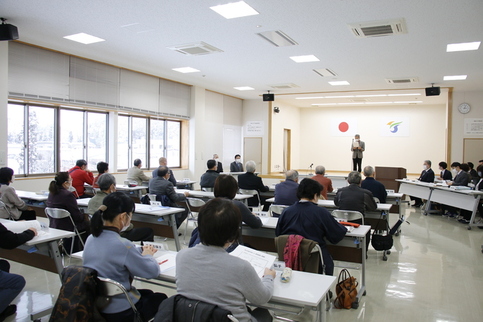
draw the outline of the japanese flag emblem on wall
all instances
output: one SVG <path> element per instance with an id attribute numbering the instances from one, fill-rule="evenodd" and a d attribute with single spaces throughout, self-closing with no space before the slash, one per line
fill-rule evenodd
<path id="1" fill-rule="evenodd" d="M 331 119 L 331 135 L 334 136 L 353 136 L 358 133 L 357 132 L 357 120 L 354 118 L 339 118 L 335 119 Z"/>

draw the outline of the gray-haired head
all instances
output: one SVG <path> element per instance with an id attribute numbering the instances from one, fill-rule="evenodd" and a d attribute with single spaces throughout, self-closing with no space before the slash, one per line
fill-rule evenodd
<path id="1" fill-rule="evenodd" d="M 256 170 L 256 165 L 255 161 L 251 160 L 246 162 L 245 167 L 247 172 L 252 172 L 253 174 Z"/>
<path id="2" fill-rule="evenodd" d="M 356 171 L 353 171 L 349 173 L 348 178 L 347 180 L 349 184 L 355 184 L 359 185 L 361 182 L 361 175 L 360 173 Z"/>
<path id="3" fill-rule="evenodd" d="M 295 181 L 297 182 L 298 178 L 299 175 L 297 170 L 289 170 L 285 173 L 286 179 L 286 180 L 290 180 Z"/>
<path id="4" fill-rule="evenodd" d="M 374 172 L 374 168 L 371 166 L 366 166 L 363 171 L 364 175 L 364 176 L 369 177 L 373 176 Z"/>
<path id="5" fill-rule="evenodd" d="M 425 160 L 424 163 L 425 163 L 430 167 L 431 167 L 431 163 L 432 164 L 430 160 Z"/>
<path id="6" fill-rule="evenodd" d="M 316 165 L 315 172 L 316 174 L 325 175 L 325 171 L 326 171 L 325 167 L 321 165 L 317 166 Z"/>
<path id="7" fill-rule="evenodd" d="M 105 173 L 98 177 L 97 184 L 98 184 L 101 191 L 107 191 L 113 184 L 116 185 L 116 180 L 114 176 L 112 174 L 108 173 Z"/>

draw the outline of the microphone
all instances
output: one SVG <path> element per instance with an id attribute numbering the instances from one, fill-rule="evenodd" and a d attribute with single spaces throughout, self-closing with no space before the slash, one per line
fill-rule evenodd
<path id="1" fill-rule="evenodd" d="M 309 167 L 309 175 L 313 175 L 311 172 L 311 171 L 313 164 L 312 162 Z"/>
<path id="2" fill-rule="evenodd" d="M 313 164 L 312 162 L 311 165 L 309 167 L 310 169 L 313 165 Z"/>

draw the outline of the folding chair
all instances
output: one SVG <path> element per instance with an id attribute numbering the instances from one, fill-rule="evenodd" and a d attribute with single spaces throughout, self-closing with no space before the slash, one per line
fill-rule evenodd
<path id="1" fill-rule="evenodd" d="M 207 192 L 213 192 L 214 190 L 214 188 L 210 187 L 201 187 L 201 190 Z"/>
<path id="2" fill-rule="evenodd" d="M 81 235 L 76 226 L 75 223 L 70 214 L 67 210 L 58 208 L 53 208 L 47 207 L 46 209 L 45 207 L 45 212 L 48 218 L 61 219 L 65 218 L 69 218 L 74 228 L 74 231 L 76 235 L 81 243 L 83 248 L 85 246 L 83 241 L 81 237 Z M 70 260 L 70 256 L 73 252 L 73 249 L 75 240 L 75 236 L 73 237 L 72 238 L 71 249 L 69 254 L 69 258 Z"/>
<path id="3" fill-rule="evenodd" d="M 134 321 L 137 322 L 142 322 L 141 316 L 131 298 L 129 295 L 129 293 L 124 286 L 120 283 L 111 279 L 102 277 L 98 277 L 99 281 L 98 286 L 98 299 L 107 298 L 115 296 L 124 294 L 130 305 L 133 311 L 135 316 Z"/>
<path id="4" fill-rule="evenodd" d="M 252 195 L 257 197 L 258 201 L 258 205 L 254 207 L 256 207 L 260 211 L 262 207 L 260 197 L 258 191 L 253 189 L 241 189 L 240 187 L 239 191 L 241 194 Z"/>
<path id="5" fill-rule="evenodd" d="M 282 205 L 277 205 L 272 204 L 269 208 L 269 216 L 274 217 L 280 217 L 281 214 L 285 208 L 289 207 L 290 206 Z"/>
<path id="6" fill-rule="evenodd" d="M 186 236 L 189 220 L 193 220 L 195 224 L 196 227 L 197 225 L 197 216 L 195 217 L 196 216 L 192 213 L 198 213 L 200 209 L 205 203 L 205 201 L 201 199 L 197 198 L 187 197 L 186 200 L 186 204 L 188 208 L 189 212 L 189 216 L 187 221 L 186 222 L 185 230 L 183 239 L 183 243 L 187 244 L 186 243 L 185 238 L 186 240 Z"/>
<path id="7" fill-rule="evenodd" d="M 362 225 L 364 225 L 364 217 L 361 213 L 357 211 L 336 209 L 332 211 L 332 216 L 337 217 L 335 218 L 343 219 L 348 222 L 357 220 L 361 219 L 362 221 Z"/>

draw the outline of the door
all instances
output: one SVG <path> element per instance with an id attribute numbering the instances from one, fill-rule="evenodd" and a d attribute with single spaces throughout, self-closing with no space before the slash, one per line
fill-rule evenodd
<path id="1" fill-rule="evenodd" d="M 244 149 L 243 160 L 246 162 L 250 160 L 252 160 L 256 162 L 256 172 L 261 172 L 262 170 L 262 138 L 260 137 L 245 137 L 244 140 Z"/>

